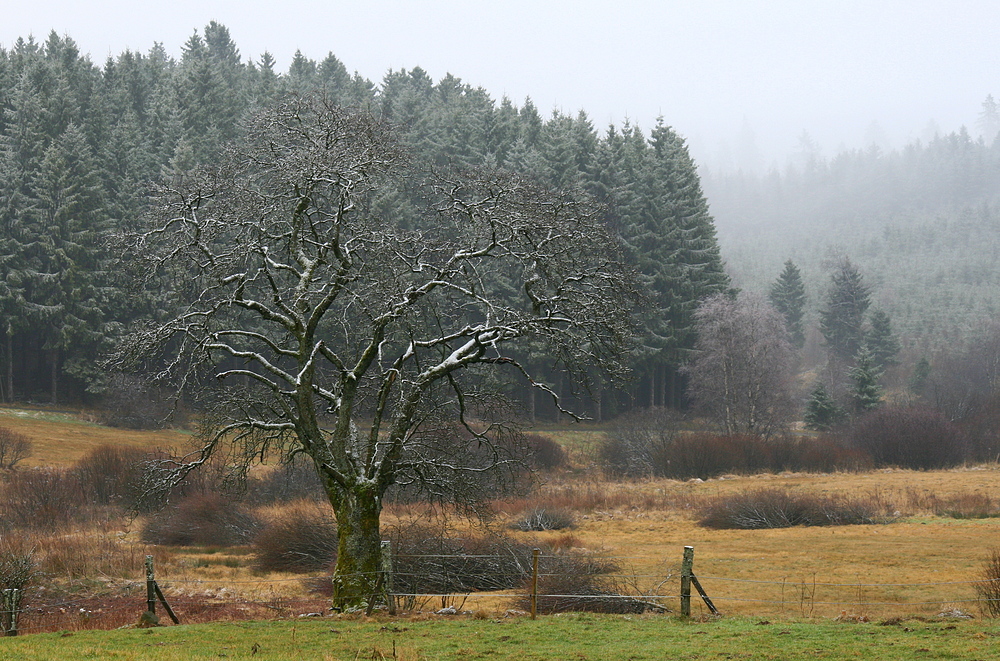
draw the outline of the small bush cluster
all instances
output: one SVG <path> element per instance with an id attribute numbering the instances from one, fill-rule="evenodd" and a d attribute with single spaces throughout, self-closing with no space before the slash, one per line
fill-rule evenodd
<path id="1" fill-rule="evenodd" d="M 136 376 L 121 374 L 111 376 L 106 384 L 102 407 L 99 416 L 99 421 L 106 426 L 138 430 L 162 429 L 174 418 L 173 401 L 170 395 L 165 391 Z"/>
<path id="2" fill-rule="evenodd" d="M 5 427 L 0 427 L 0 469 L 12 469 L 19 463 L 31 455 L 32 449 L 32 444 L 29 438 L 25 435 Z"/>
<path id="3" fill-rule="evenodd" d="M 534 531 L 560 530 L 573 527 L 575 522 L 575 516 L 571 511 L 559 508 L 536 507 L 524 513 L 513 523 L 512 527 L 525 532 Z"/>
<path id="4" fill-rule="evenodd" d="M 248 544 L 260 528 L 260 521 L 245 508 L 216 493 L 195 493 L 181 499 L 177 505 L 166 509 L 149 518 L 141 532 L 142 542 L 174 546 L 227 546 Z"/>
<path id="5" fill-rule="evenodd" d="M 323 570 L 336 558 L 338 549 L 338 537 L 336 523 L 329 505 L 303 500 L 282 508 L 266 519 L 253 540 L 256 558 L 254 567 L 260 571 L 296 572 L 310 572 Z"/>
<path id="6" fill-rule="evenodd" d="M 965 459 L 966 451 L 964 439 L 960 429 L 948 421 L 941 412 L 926 406 L 886 406 L 873 411 L 858 419 L 850 428 L 848 435 L 853 445 L 870 456 L 876 466 L 893 466 L 920 470 L 951 467 L 960 463 Z"/>
<path id="7" fill-rule="evenodd" d="M 601 450 L 601 458 L 611 462 L 602 464 L 607 472 L 618 477 L 633 477 L 652 476 L 676 479 L 707 478 L 729 473 L 748 474 L 766 472 L 795 471 L 815 472 L 854 471 L 870 467 L 870 460 L 866 454 L 832 437 L 817 438 L 789 436 L 768 438 L 752 435 L 725 435 L 701 432 L 697 433 L 677 433 L 667 440 L 659 439 L 643 448 L 611 437 Z M 624 461 L 626 451 L 641 452 L 637 459 Z M 645 473 L 635 472 L 637 467 L 647 467 Z"/>
<path id="8" fill-rule="evenodd" d="M 525 433 L 523 437 L 523 442 L 528 455 L 528 463 L 535 470 L 553 470 L 566 466 L 568 459 L 565 451 L 559 443 L 546 436 L 535 433 Z"/>
<path id="9" fill-rule="evenodd" d="M 974 583 L 974 587 L 978 596 L 980 609 L 984 615 L 993 618 L 1000 617 L 1000 549 L 994 548 L 990 552 L 980 571 L 979 580 Z"/>
<path id="10" fill-rule="evenodd" d="M 780 489 L 761 489 L 753 491 L 721 496 L 712 500 L 702 509 L 699 520 L 701 526 L 717 529 L 765 529 L 801 526 L 830 526 L 887 523 L 893 520 L 896 515 L 890 506 L 874 495 L 867 498 L 852 498 L 791 493 Z"/>

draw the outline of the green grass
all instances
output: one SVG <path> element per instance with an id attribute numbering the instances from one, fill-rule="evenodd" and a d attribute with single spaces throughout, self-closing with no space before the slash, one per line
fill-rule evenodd
<path id="1" fill-rule="evenodd" d="M 468 659 L 516 659 L 520 661 L 559 659 L 589 659 L 607 661 L 632 661 L 660 659 L 883 659 L 1000 659 L 1000 627 L 990 622 L 909 620 L 889 626 L 867 623 L 779 621 L 773 623 L 741 618 L 704 622 L 685 622 L 665 616 L 605 616 L 574 614 L 543 617 L 535 622 L 523 617 L 492 619 L 369 620 L 363 621 L 329 618 L 290 621 L 229 623 L 170 627 L 142 630 L 68 632 L 0 639 L 0 659 L 131 659 L 172 660 L 210 658 L 252 658 L 260 661 L 294 659 L 396 659 L 400 661 Z"/>

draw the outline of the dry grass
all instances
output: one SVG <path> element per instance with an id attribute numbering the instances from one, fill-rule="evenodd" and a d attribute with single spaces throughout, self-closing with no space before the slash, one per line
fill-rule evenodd
<path id="1" fill-rule="evenodd" d="M 100 446 L 108 444 L 135 447 L 150 450 L 158 448 L 184 448 L 190 444 L 190 436 L 182 432 L 169 430 L 148 432 L 109 428 L 94 424 L 85 413 L 64 413 L 35 409 L 0 407 L 0 425 L 24 435 L 32 442 L 32 455 L 18 465 L 27 467 L 38 466 L 67 467 Z"/>
<path id="2" fill-rule="evenodd" d="M 991 548 L 996 547 L 997 519 L 971 517 L 992 513 L 1000 498 L 1000 469 L 996 466 L 923 472 L 890 470 L 865 473 L 734 476 L 702 482 L 665 479 L 606 483 L 584 469 L 604 432 L 593 430 L 544 432 L 564 443 L 576 468 L 556 475 L 533 497 L 498 504 L 501 526 L 517 514 L 536 507 L 557 507 L 577 514 L 574 532 L 516 533 L 548 541 L 557 549 L 586 549 L 619 559 L 625 580 L 651 594 L 676 594 L 683 546 L 695 546 L 695 573 L 723 613 L 768 616 L 840 616 L 877 618 L 935 614 L 953 608 L 976 612 L 974 582 Z M 793 493 L 874 498 L 897 507 L 903 518 L 889 525 L 761 530 L 709 530 L 696 525 L 695 511 L 714 497 L 772 487 Z M 309 598 L 300 575 L 256 572 L 246 548 L 157 549 L 157 572 L 169 596 L 191 604 L 229 602 L 236 599 L 270 603 Z M 176 432 L 123 432 L 52 414 L 13 415 L 9 409 L 0 409 L 0 424 L 26 434 L 36 445 L 30 464 L 66 466 L 101 444 L 121 443 L 145 448 L 182 445 L 186 437 Z M 73 556 L 111 555 L 112 541 L 120 557 L 106 568 L 50 564 L 52 575 L 75 576 L 82 573 L 129 574 L 148 549 L 137 542 L 135 532 L 119 535 L 114 522 L 95 530 L 91 547 L 70 536 L 50 545 L 62 548 L 63 563 Z M 385 524 L 425 515 L 436 508 L 415 503 L 387 506 Z M 466 609 L 483 608 L 493 613 L 499 606 L 498 596 L 457 597 Z M 695 613 L 707 611 L 696 599 Z"/>

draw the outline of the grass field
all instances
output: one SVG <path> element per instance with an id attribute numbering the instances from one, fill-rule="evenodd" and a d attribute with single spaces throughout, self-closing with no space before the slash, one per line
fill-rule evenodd
<path id="1" fill-rule="evenodd" d="M 107 444 L 131 446 L 153 449 L 160 448 L 183 449 L 190 444 L 189 434 L 172 430 L 158 431 L 138 431 L 103 427 L 90 420 L 90 416 L 76 412 L 26 408 L 0 407 L 0 426 L 8 428 L 24 435 L 33 443 L 33 454 L 20 465 L 27 466 L 69 466 L 98 446 Z"/>
<path id="2" fill-rule="evenodd" d="M 273 622 L 235 622 L 116 632 L 77 631 L 0 640 L 0 659 L 85 658 L 162 659 L 214 657 L 369 659 L 550 658 L 620 659 L 671 658 L 951 658 L 974 659 L 1000 658 L 991 645 L 1000 630 L 991 620 L 980 620 L 973 585 L 989 550 L 1000 545 L 1000 518 L 949 518 L 936 513 L 930 502 L 978 495 L 1000 502 L 1000 471 L 996 465 L 923 472 L 889 470 L 866 473 L 733 476 L 707 481 L 650 480 L 609 483 L 587 468 L 587 460 L 604 432 L 586 428 L 575 438 L 571 430 L 541 430 L 569 447 L 575 469 L 546 477 L 547 484 L 529 498 L 501 503 L 499 524 L 537 505 L 569 509 L 577 516 L 574 529 L 539 533 L 536 537 L 618 559 L 624 579 L 648 594 L 676 595 L 683 546 L 695 546 L 695 571 L 724 618 L 701 621 L 708 612 L 699 599 L 694 601 L 695 622 L 683 623 L 671 615 L 619 616 L 567 615 L 541 617 L 537 622 L 503 615 L 511 603 L 497 595 L 461 597 L 464 609 L 477 612 L 483 619 L 415 614 L 395 621 L 322 618 Z M 760 530 L 711 530 L 697 525 L 696 511 L 712 498 L 766 487 L 811 494 L 864 496 L 899 510 L 899 519 L 890 524 Z M 306 596 L 299 582 L 287 576 L 254 574 L 246 549 L 157 549 L 157 571 L 169 597 L 179 601 L 227 588 L 227 597 L 213 596 L 204 600 L 263 599 L 260 594 L 288 599 Z M 36 451 L 26 465 L 66 466 L 105 442 L 153 448 L 183 446 L 189 438 L 180 432 L 136 432 L 104 428 L 77 414 L 25 409 L 0 409 L 0 424 L 30 436 Z M 131 521 L 128 535 L 107 521 L 101 529 L 141 580 L 141 556 L 152 549 L 137 547 L 134 532 L 140 522 Z M 385 522 L 414 515 L 410 508 L 387 508 Z M 977 615 L 974 621 L 942 619 L 939 614 L 956 611 Z M 62 543 L 86 533 L 76 531 L 62 536 Z M 424 601 L 424 612 L 440 607 Z M 135 621 L 130 609 L 123 622 Z"/>
<path id="3" fill-rule="evenodd" d="M 920 659 L 1000 660 L 999 627 L 979 622 L 916 619 L 887 625 L 834 622 L 775 621 L 743 618 L 684 622 L 665 616 L 608 616 L 572 614 L 530 620 L 524 617 L 483 619 L 434 617 L 404 620 L 318 618 L 294 621 L 224 623 L 109 632 L 83 631 L 0 639 L 0 658 L 23 661 L 44 660 L 108 659 L 170 661 L 210 658 L 251 658 L 259 661 L 296 659 L 341 660 L 418 660 L 515 659 L 522 661 L 569 659 L 604 661 L 630 661 L 672 659 L 877 659 L 886 661 Z"/>

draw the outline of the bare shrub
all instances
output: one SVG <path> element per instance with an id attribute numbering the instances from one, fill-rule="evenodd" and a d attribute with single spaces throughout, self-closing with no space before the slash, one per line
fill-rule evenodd
<path id="1" fill-rule="evenodd" d="M 934 494 L 925 495 L 919 498 L 920 504 L 923 508 L 931 510 L 935 515 L 958 519 L 980 519 L 1000 516 L 1000 504 L 987 494 L 976 492 L 959 492 L 942 498 Z"/>
<path id="2" fill-rule="evenodd" d="M 532 531 L 538 531 L 559 530 L 573 527 L 575 523 L 575 516 L 571 511 L 559 508 L 536 507 L 524 513 L 513 523 L 512 527 L 525 532 Z"/>
<path id="3" fill-rule="evenodd" d="M 566 612 L 643 613 L 648 605 L 628 594 L 629 588 L 621 578 L 613 574 L 620 571 L 620 566 L 612 561 L 570 554 L 555 556 L 542 556 L 539 563 L 538 592 L 536 604 L 538 612 L 548 614 Z M 516 607 L 526 610 L 530 608 L 530 583 L 524 583 L 525 593 L 515 600 Z"/>
<path id="4" fill-rule="evenodd" d="M 80 483 L 89 503 L 101 505 L 118 505 L 130 510 L 136 508 L 141 500 L 147 463 L 160 455 L 136 447 L 107 445 L 103 445 L 94 449 L 78 461 L 73 470 Z"/>
<path id="5" fill-rule="evenodd" d="M 618 418 L 599 448 L 598 455 L 601 466 L 608 474 L 620 477 L 645 477 L 654 474 L 654 456 L 665 448 L 671 446 L 678 437 L 684 419 L 674 410 L 661 407 L 653 407 L 634 411 Z"/>
<path id="6" fill-rule="evenodd" d="M 803 494 L 795 494 L 779 489 L 761 489 L 753 491 L 721 496 L 712 500 L 702 509 L 699 524 L 705 527 L 719 529 L 766 529 L 799 526 L 828 526 L 887 523 L 895 519 L 892 507 L 877 494 L 864 498 L 849 498 L 837 496 L 818 496 Z"/>
<path id="7" fill-rule="evenodd" d="M 32 444 L 29 438 L 25 435 L 5 427 L 0 427 L 0 468 L 5 469 L 13 469 L 18 463 L 31 455 L 32 451 Z"/>
<path id="8" fill-rule="evenodd" d="M 249 502 L 255 505 L 266 505 L 291 502 L 305 499 L 328 502 L 322 484 L 315 467 L 310 460 L 302 456 L 298 456 L 290 462 L 274 468 L 262 475 L 251 478 L 247 491 Z"/>
<path id="9" fill-rule="evenodd" d="M 174 507 L 168 508 L 150 517 L 143 527 L 141 534 L 142 541 L 148 543 L 175 546 L 229 546 L 249 543 L 260 527 L 260 522 L 244 508 L 216 493 L 194 493 L 184 498 Z"/>
<path id="10" fill-rule="evenodd" d="M 0 538 L 0 591 L 8 589 L 15 589 L 22 590 L 32 582 L 37 574 L 37 566 L 34 547 L 21 536 L 6 535 Z"/>
<path id="11" fill-rule="evenodd" d="M 74 520 L 85 520 L 91 511 L 84 505 L 86 501 L 84 492 L 77 477 L 71 471 L 52 469 L 32 469 L 11 473 L 2 486 L 0 505 L 0 521 L 8 527 L 27 529 L 52 529 Z"/>
<path id="12" fill-rule="evenodd" d="M 144 549 L 125 540 L 122 533 L 106 527 L 88 529 L 67 529 L 55 534 L 39 534 L 32 538 L 39 560 L 39 568 L 46 576 L 71 581 L 87 581 L 99 576 L 126 579 L 133 579 L 143 572 Z"/>
<path id="13" fill-rule="evenodd" d="M 877 466 L 896 466 L 918 470 L 951 467 L 961 462 L 965 455 L 964 440 L 960 429 L 945 419 L 940 412 L 925 406 L 886 406 L 873 411 L 858 419 L 851 427 L 848 433 L 853 444 L 870 455 Z"/>
<path id="14" fill-rule="evenodd" d="M 321 570 L 332 564 L 337 555 L 338 543 L 337 526 L 330 507 L 313 501 L 300 501 L 282 508 L 267 518 L 252 542 L 256 555 L 254 566 L 259 571 L 309 572 Z"/>
<path id="15" fill-rule="evenodd" d="M 473 534 L 452 530 L 445 521 L 431 523 L 423 522 L 400 525 L 391 530 L 395 584 L 397 592 L 414 594 L 421 593 L 440 594 L 509 589 L 520 586 L 526 575 L 530 575 L 532 550 L 536 545 L 526 541 L 520 541 L 496 532 Z"/>
<path id="16" fill-rule="evenodd" d="M 979 600 L 979 607 L 984 615 L 993 618 L 1000 617 L 1000 549 L 995 548 L 990 550 L 988 557 L 984 562 L 980 571 L 979 580 L 973 584 Z"/>
<path id="17" fill-rule="evenodd" d="M 546 436 L 535 433 L 525 433 L 523 437 L 523 442 L 527 451 L 531 467 L 538 470 L 553 470 L 565 466 L 568 460 L 565 450 L 559 443 Z"/>
<path id="18" fill-rule="evenodd" d="M 98 417 L 99 421 L 106 426 L 138 430 L 163 429 L 168 425 L 174 415 L 173 400 L 168 392 L 150 384 L 145 380 L 134 375 L 116 374 L 111 377 L 106 384 L 103 405 Z"/>

